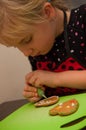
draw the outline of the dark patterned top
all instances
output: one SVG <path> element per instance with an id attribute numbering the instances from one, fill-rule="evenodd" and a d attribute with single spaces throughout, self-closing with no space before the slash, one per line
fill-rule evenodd
<path id="1" fill-rule="evenodd" d="M 42 55 L 34 57 L 31 57 L 30 55 L 29 59 L 32 66 L 32 70 L 37 70 L 35 69 L 44 70 L 48 70 L 56 72 L 60 72 L 68 70 L 86 70 L 86 5 L 83 5 L 75 9 L 72 9 L 71 11 L 71 15 L 69 23 L 67 26 L 68 40 L 69 45 L 70 49 L 70 55 L 67 54 L 65 46 L 64 36 L 64 32 L 59 36 L 55 39 L 55 42 L 52 49 L 46 55 Z M 63 85 L 62 87 L 52 88 L 46 87 L 46 92 L 45 90 L 46 96 L 59 95 L 59 96 L 72 94 L 77 93 L 81 90 L 78 89 L 64 88 Z"/>

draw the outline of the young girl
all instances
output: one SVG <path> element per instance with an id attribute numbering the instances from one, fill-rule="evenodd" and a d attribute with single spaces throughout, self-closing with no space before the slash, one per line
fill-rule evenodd
<path id="1" fill-rule="evenodd" d="M 46 96 L 57 95 L 61 96 L 62 95 L 66 95 L 70 94 L 79 93 L 86 89 L 86 5 L 83 5 L 75 9 L 70 10 L 66 5 L 65 6 L 64 0 L 1 0 L 0 3 L 0 43 L 6 46 L 11 47 L 15 47 L 17 48 L 25 54 L 23 55 L 28 56 L 28 57 L 32 66 L 32 72 L 28 73 L 25 79 L 26 81 L 23 94 L 29 101 L 34 102 L 39 100 L 40 98 L 37 92 L 38 88 L 38 87 L 44 90 Z"/>

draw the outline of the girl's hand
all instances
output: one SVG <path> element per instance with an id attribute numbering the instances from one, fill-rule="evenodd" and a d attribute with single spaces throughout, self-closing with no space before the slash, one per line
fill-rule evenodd
<path id="1" fill-rule="evenodd" d="M 36 102 L 40 100 L 42 98 L 40 97 L 39 96 L 37 92 L 37 88 L 33 87 L 30 85 L 26 84 L 25 88 L 24 86 L 23 96 L 28 99 L 28 101 L 32 102 Z"/>
<path id="2" fill-rule="evenodd" d="M 57 84 L 56 84 L 58 80 L 57 79 L 57 74 L 54 72 L 47 71 L 41 70 L 37 70 L 32 72 L 31 72 L 26 75 L 26 82 L 27 84 L 31 84 L 32 86 L 39 87 L 39 88 L 45 86 L 51 87 L 54 88 L 58 86 Z"/>

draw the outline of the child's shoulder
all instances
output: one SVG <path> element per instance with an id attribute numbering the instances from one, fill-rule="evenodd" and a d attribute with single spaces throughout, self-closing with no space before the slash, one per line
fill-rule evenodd
<path id="1" fill-rule="evenodd" d="M 84 4 L 78 7 L 81 9 L 79 10 L 86 11 L 86 4 Z"/>
<path id="2" fill-rule="evenodd" d="M 81 5 L 78 7 L 71 10 L 74 11 L 74 12 L 82 15 L 86 15 L 86 4 L 82 4 L 84 5 Z"/>
<path id="3" fill-rule="evenodd" d="M 84 5 L 81 5 L 78 7 L 71 10 L 71 13 L 73 15 L 71 15 L 73 23 L 75 20 L 75 22 L 79 21 L 81 25 L 82 24 L 85 24 L 86 22 L 86 4 L 82 4 Z"/>
<path id="4" fill-rule="evenodd" d="M 79 10 L 79 12 L 83 13 L 81 14 L 86 14 L 86 4 L 82 5 L 79 7 L 80 12 Z"/>
<path id="5" fill-rule="evenodd" d="M 83 5 L 82 4 L 79 8 L 79 16 L 83 17 L 82 18 L 83 23 L 85 26 L 86 29 L 86 4 Z"/>

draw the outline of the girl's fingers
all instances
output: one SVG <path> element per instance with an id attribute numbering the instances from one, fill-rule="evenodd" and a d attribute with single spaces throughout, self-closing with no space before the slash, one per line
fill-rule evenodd
<path id="1" fill-rule="evenodd" d="M 29 102 L 35 103 L 36 102 L 40 100 L 42 98 L 38 97 L 35 97 L 31 98 L 27 98 Z"/>
<path id="2" fill-rule="evenodd" d="M 40 86 L 40 82 L 39 78 L 34 74 L 36 73 L 32 73 L 32 72 L 28 74 L 27 74 L 25 78 L 26 79 L 26 83 L 29 84 L 33 85 L 31 86 L 39 87 Z"/>
<path id="3" fill-rule="evenodd" d="M 23 96 L 30 102 L 36 102 L 40 100 L 41 98 L 40 96 L 39 98 L 38 92 L 38 88 L 34 87 L 33 87 L 30 85 L 26 84 L 25 88 L 24 86 Z M 44 92 L 45 88 L 44 87 L 40 86 L 40 87 Z"/>
<path id="4" fill-rule="evenodd" d="M 34 77 L 30 78 L 29 83 L 30 84 L 33 86 L 36 86 L 36 83 L 38 79 L 33 76 Z"/>
<path id="5" fill-rule="evenodd" d="M 24 97 L 29 98 L 33 97 L 37 97 L 39 95 L 37 93 L 24 91 L 23 94 Z"/>
<path id="6" fill-rule="evenodd" d="M 28 83 L 31 78 L 33 75 L 33 73 L 31 72 L 29 73 L 25 76 L 26 83 Z"/>
<path id="7" fill-rule="evenodd" d="M 25 86 L 24 89 L 24 91 L 31 92 L 37 92 L 37 88 L 30 86 L 32 87 L 28 86 Z"/>

